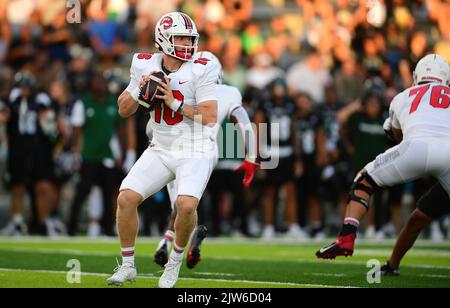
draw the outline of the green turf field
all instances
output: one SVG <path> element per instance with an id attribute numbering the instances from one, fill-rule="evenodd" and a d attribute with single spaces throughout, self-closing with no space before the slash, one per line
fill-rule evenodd
<path id="1" fill-rule="evenodd" d="M 314 254 L 316 250 L 331 241 L 318 243 L 310 242 L 297 243 L 267 242 L 257 240 L 207 239 L 202 247 L 202 261 L 194 271 L 183 265 L 177 287 L 232 288 L 254 288 L 341 287 L 450 287 L 450 242 L 435 244 L 420 240 L 405 258 L 400 277 L 381 277 L 381 283 L 368 284 L 367 279 L 367 260 L 376 259 L 383 263 L 389 255 L 394 242 L 371 243 L 359 241 L 355 255 L 350 258 L 343 258 L 333 261 L 317 260 Z M 120 256 L 117 240 L 89 240 L 84 238 L 51 240 L 39 238 L 0 238 L 0 287 L 59 287 L 63 288 L 84 287 L 107 287 L 106 280 L 116 266 L 116 257 Z M 136 249 L 136 263 L 139 275 L 137 282 L 127 284 L 123 287 L 155 288 L 162 269 L 151 261 L 157 240 L 139 240 Z M 67 277 L 74 277 L 66 263 L 72 259 L 78 259 L 81 265 L 81 273 L 80 283 L 68 283 Z"/>

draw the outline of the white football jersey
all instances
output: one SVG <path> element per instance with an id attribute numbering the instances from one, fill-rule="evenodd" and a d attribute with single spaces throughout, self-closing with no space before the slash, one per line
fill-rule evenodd
<path id="1" fill-rule="evenodd" d="M 197 123 L 179 113 L 173 111 L 168 107 L 164 105 L 154 109 L 151 113 L 151 126 L 153 133 L 153 138 L 152 143 L 163 148 L 173 150 L 200 149 L 210 149 L 215 139 L 212 127 L 205 126 Z M 175 72 L 169 74 L 171 88 L 175 98 L 188 105 L 194 105 L 203 102 L 213 100 L 217 101 L 215 90 L 220 72 L 220 67 L 209 52 L 197 52 L 190 61 L 184 62 L 180 68 Z M 148 74 L 153 71 L 163 71 L 162 66 L 163 53 L 155 53 L 153 54 L 135 54 L 132 63 L 130 71 L 131 79 L 127 91 L 131 92 L 139 86 L 139 83 L 143 76 Z"/>
<path id="2" fill-rule="evenodd" d="M 396 96 L 391 103 L 390 108 L 390 114 L 393 128 L 402 129 L 404 140 L 419 137 L 443 137 L 450 138 L 450 87 L 436 83 L 427 83 L 429 84 L 415 86 L 407 89 Z"/>
<path id="3" fill-rule="evenodd" d="M 237 88 L 231 86 L 225 85 L 216 85 L 217 104 L 218 108 L 217 111 L 217 122 L 213 129 L 213 137 L 215 140 L 219 132 L 222 124 L 226 118 L 230 118 L 233 111 L 242 106 L 242 98 L 241 94 Z M 148 121 L 146 128 L 146 132 L 147 136 L 151 139 L 153 134 L 151 125 L 151 121 Z"/>
<path id="4" fill-rule="evenodd" d="M 242 98 L 241 94 L 237 88 L 231 86 L 225 85 L 216 85 L 216 93 L 218 100 L 217 120 L 217 124 L 214 126 L 213 131 L 214 136 L 217 136 L 221 126 L 225 119 L 229 118 L 234 110 L 242 106 Z"/>

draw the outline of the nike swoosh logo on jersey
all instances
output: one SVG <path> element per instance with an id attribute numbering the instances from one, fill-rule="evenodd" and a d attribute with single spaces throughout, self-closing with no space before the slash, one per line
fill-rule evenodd
<path id="1" fill-rule="evenodd" d="M 180 86 L 181 85 L 186 83 L 190 81 L 185 81 L 183 82 L 179 81 Z"/>

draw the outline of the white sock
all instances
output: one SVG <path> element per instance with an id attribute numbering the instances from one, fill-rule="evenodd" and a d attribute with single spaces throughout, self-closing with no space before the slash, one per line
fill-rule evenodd
<path id="1" fill-rule="evenodd" d="M 344 224 L 349 224 L 355 226 L 357 228 L 359 227 L 360 223 L 358 219 L 351 217 L 345 217 L 344 222 Z"/>
<path id="2" fill-rule="evenodd" d="M 175 242 L 170 257 L 177 261 L 179 261 L 183 259 L 184 253 L 184 246 L 183 248 L 179 247 Z"/>
<path id="3" fill-rule="evenodd" d="M 175 232 L 174 232 L 171 230 L 167 230 L 165 234 L 164 232 L 164 240 L 166 241 L 167 245 L 168 248 L 169 246 L 169 250 L 172 246 L 172 243 L 175 238 Z"/>
<path id="4" fill-rule="evenodd" d="M 122 260 L 122 264 L 127 263 L 131 264 L 134 268 L 135 264 L 135 259 L 134 255 L 135 251 L 135 247 L 130 247 L 126 248 L 121 248 Z"/>
<path id="5" fill-rule="evenodd" d="M 170 245 L 171 245 L 174 240 L 175 236 L 175 233 L 173 231 L 169 230 L 167 230 L 164 235 L 164 238 L 166 242 Z"/>

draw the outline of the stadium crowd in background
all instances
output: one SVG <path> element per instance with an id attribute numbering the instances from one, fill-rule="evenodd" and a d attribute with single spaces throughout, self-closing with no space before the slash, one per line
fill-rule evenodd
<path id="1" fill-rule="evenodd" d="M 148 145 L 145 129 L 148 118 L 142 111 L 127 121 L 118 120 L 115 99 L 129 82 L 128 66 L 134 53 L 154 52 L 153 39 L 155 22 L 166 12 L 181 10 L 193 17 L 201 35 L 200 50 L 208 50 L 219 57 L 223 66 L 223 82 L 241 89 L 245 107 L 255 123 L 279 123 L 280 166 L 273 170 L 260 170 L 250 188 L 242 190 L 236 177 L 226 175 L 235 182 L 224 188 L 213 177 L 199 209 L 199 221 L 210 227 L 213 235 L 241 235 L 273 238 L 278 235 L 294 239 L 312 237 L 319 239 L 337 232 L 348 188 L 356 171 L 391 145 L 384 134 L 383 124 L 391 99 L 403 89 L 413 85 L 412 70 L 419 59 L 430 52 L 438 53 L 450 61 L 450 2 L 441 0 L 187 0 L 80 0 L 81 23 L 68 23 L 66 0 L 5 0 L 0 2 L 0 167 L 3 185 L 1 192 L 10 209 L 0 211 L 4 234 L 64 234 L 67 223 L 70 235 L 75 235 L 81 218 L 90 236 L 112 235 L 114 202 L 121 179 Z M 381 238 L 398 233 L 402 223 L 402 204 L 409 213 L 416 197 L 433 184 L 427 178 L 419 181 L 382 191 L 372 199 L 374 203 L 365 228 L 366 236 Z M 170 208 L 166 192 L 162 191 L 140 208 L 143 220 L 142 233 L 156 235 L 163 230 Z M 443 239 L 441 220 L 431 226 L 431 236 L 435 239 Z M 29 216 L 24 216 L 23 206 L 29 200 Z M 83 203 L 88 203 L 87 215 L 80 215 Z"/>

